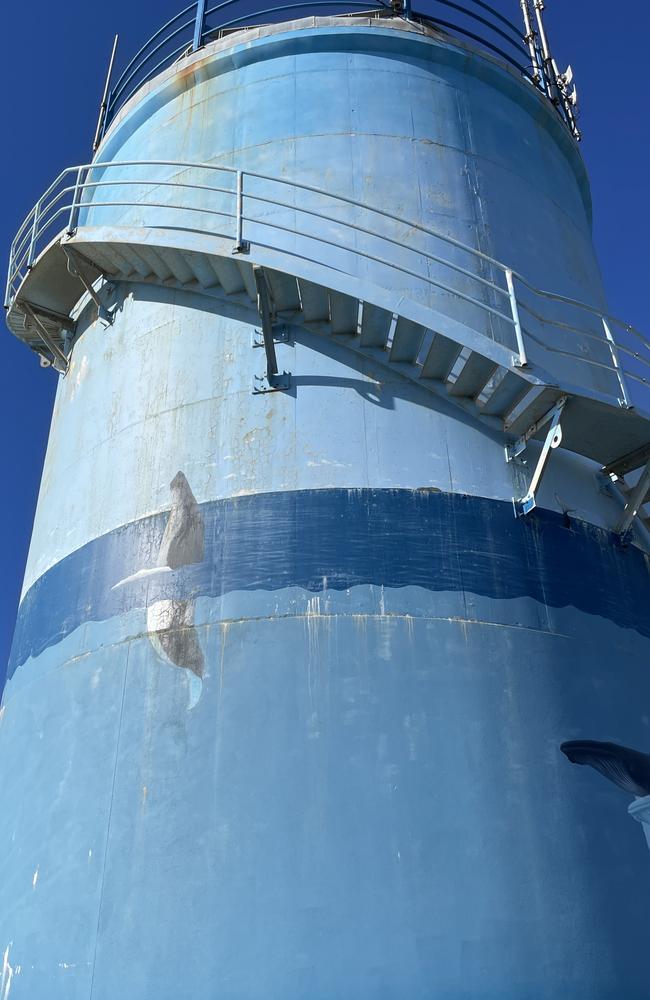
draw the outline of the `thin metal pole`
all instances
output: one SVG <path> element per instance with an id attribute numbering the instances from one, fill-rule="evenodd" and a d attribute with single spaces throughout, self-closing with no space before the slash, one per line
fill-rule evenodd
<path id="1" fill-rule="evenodd" d="M 519 358 L 518 367 L 524 367 L 528 364 L 518 305 L 515 290 L 513 272 L 510 268 L 506 268 L 505 273 L 512 315 L 519 354 Z"/>
<path id="2" fill-rule="evenodd" d="M 116 34 L 114 40 L 101 103 L 100 108 L 97 125 L 92 148 L 94 153 L 97 149 L 103 136 L 103 128 L 107 111 L 110 85 L 119 36 Z"/>
<path id="3" fill-rule="evenodd" d="M 642 473 L 638 482 L 629 496 L 627 502 L 620 519 L 615 529 L 616 533 L 622 535 L 626 533 L 640 509 L 646 501 L 647 496 L 650 489 L 650 460 L 646 465 Z"/>
<path id="4" fill-rule="evenodd" d="M 524 41 L 528 48 L 530 56 L 533 73 L 533 80 L 538 84 L 543 83 L 543 72 L 538 59 L 537 34 L 533 26 L 529 4 L 529 0 L 520 0 L 520 4 L 523 16 L 525 29 Z"/>
<path id="5" fill-rule="evenodd" d="M 262 329 L 267 365 L 266 377 L 271 382 L 279 374 L 272 327 L 272 312 L 269 292 L 264 269 L 254 264 L 253 271 L 258 297 L 258 308 L 262 321 Z"/>
<path id="6" fill-rule="evenodd" d="M 602 316 L 602 322 L 605 334 L 608 342 L 613 364 L 615 369 L 622 394 L 622 402 L 626 408 L 631 408 L 632 404 L 627 389 L 622 368 L 618 354 L 617 345 L 606 318 Z"/>
<path id="7" fill-rule="evenodd" d="M 205 9 L 206 5 L 205 0 L 198 0 L 197 7 L 192 51 L 198 50 L 203 45 L 203 37 L 205 17 Z"/>
<path id="8" fill-rule="evenodd" d="M 68 360 L 66 356 L 55 343 L 44 325 L 28 303 L 24 302 L 22 307 L 27 316 L 31 319 L 36 332 L 41 340 L 46 346 L 51 353 L 54 359 L 54 367 L 63 374 L 67 372 L 69 365 Z"/>
<path id="9" fill-rule="evenodd" d="M 542 52 L 544 70 L 550 98 L 556 104 L 560 104 L 560 95 L 556 77 L 554 65 L 546 32 L 543 20 L 543 12 L 545 8 L 544 0 L 533 0 Z"/>
<path id="10" fill-rule="evenodd" d="M 5 288 L 4 307 L 6 310 L 10 307 L 12 296 L 12 281 L 15 271 L 14 261 L 15 259 L 15 249 L 16 237 L 11 246 L 7 279 Z"/>
<path id="11" fill-rule="evenodd" d="M 34 211 L 34 220 L 33 222 L 29 249 L 27 259 L 27 267 L 31 268 L 33 262 L 35 246 L 38 230 L 38 224 L 40 220 L 41 201 L 40 198 L 36 205 Z"/>
<path id="12" fill-rule="evenodd" d="M 76 230 L 79 211 L 79 194 L 81 186 L 81 179 L 84 168 L 79 167 L 77 173 L 76 181 L 74 190 L 67 231 L 68 234 L 72 234 Z"/>
<path id="13" fill-rule="evenodd" d="M 244 171 L 237 169 L 236 176 L 236 235 L 233 253 L 247 253 L 249 250 L 249 243 L 243 240 L 243 221 Z"/>
<path id="14" fill-rule="evenodd" d="M 238 170 L 237 175 L 236 210 L 236 245 L 238 249 L 241 247 L 242 239 L 242 232 L 243 222 L 242 218 L 243 198 L 243 176 L 242 171 Z"/>

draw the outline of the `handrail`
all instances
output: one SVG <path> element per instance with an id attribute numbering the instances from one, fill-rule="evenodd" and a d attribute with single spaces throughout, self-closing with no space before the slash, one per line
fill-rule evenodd
<path id="1" fill-rule="evenodd" d="M 480 309 L 484 315 L 506 323 L 517 335 L 520 363 L 526 364 L 525 338 L 536 344 L 545 352 L 565 355 L 584 364 L 606 369 L 621 382 L 624 375 L 648 387 L 650 378 L 650 343 L 639 330 L 606 312 L 577 299 L 539 289 L 524 276 L 492 256 L 442 232 L 384 209 L 311 185 L 233 167 L 200 162 L 165 160 L 129 160 L 88 163 L 64 169 L 41 197 L 19 228 L 11 248 L 4 306 L 10 309 L 39 253 L 55 239 L 78 228 L 80 213 L 97 209 L 130 208 L 178 211 L 227 219 L 235 225 L 221 235 L 240 244 L 243 225 L 253 234 L 260 229 L 292 234 L 399 271 Z M 612 363 L 566 350 L 566 334 L 574 338 L 585 338 L 603 348 L 600 354 L 610 354 Z M 554 328 L 564 337 L 561 346 L 542 338 L 518 319 L 522 309 L 547 332 Z M 460 286 L 436 271 L 434 276 L 410 263 L 420 257 L 460 277 Z M 265 216 L 262 209 L 267 206 L 296 214 L 291 224 Z M 308 218 L 338 227 L 339 235 L 309 228 Z M 610 332 L 613 326 L 639 342 L 643 354 Z M 470 263 L 444 254 L 444 246 L 467 255 Z M 572 310 L 592 318 L 591 326 L 579 326 Z M 180 192 L 168 202 L 153 194 L 165 190 Z M 382 251 L 369 249 L 364 237 L 381 242 Z M 187 202 L 194 192 L 208 199 L 199 205 Z M 483 298 L 467 290 L 467 281 L 482 289 Z M 125 191 L 140 188 L 142 197 L 128 198 Z M 210 197 L 230 199 L 230 204 L 210 203 Z M 384 227 L 382 219 L 398 226 L 404 233 Z M 154 176 L 151 168 L 168 168 L 163 176 Z M 528 295 L 515 294 L 515 280 Z M 61 231 L 60 217 L 67 216 L 68 226 Z M 254 181 L 265 183 L 263 191 L 255 190 Z M 631 360 L 623 370 L 621 355 Z M 505 312 L 494 303 L 501 298 Z M 496 297 L 492 303 L 484 299 L 489 294 Z M 554 306 L 553 316 L 543 306 Z M 537 305 L 532 306 L 527 296 L 533 296 Z M 110 197 L 110 188 L 117 189 L 115 197 Z M 416 242 L 416 234 L 427 238 Z M 269 185 L 277 186 L 277 196 Z"/>
<path id="2" fill-rule="evenodd" d="M 263 24 L 278 23 L 292 13 L 303 16 L 308 13 L 339 14 L 399 15 L 448 30 L 453 34 L 469 38 L 506 61 L 542 90 L 533 71 L 520 27 L 484 0 L 428 0 L 427 11 L 411 12 L 409 0 L 393 5 L 387 0 L 298 0 L 264 6 L 251 10 L 246 0 L 223 0 L 211 6 L 196 2 L 190 4 L 160 27 L 140 48 L 126 65 L 110 91 L 101 123 L 102 136 L 119 110 L 142 86 L 183 55 L 231 30 L 259 27 Z M 444 11 L 450 9 L 456 12 L 456 19 L 453 23 L 443 17 Z"/>

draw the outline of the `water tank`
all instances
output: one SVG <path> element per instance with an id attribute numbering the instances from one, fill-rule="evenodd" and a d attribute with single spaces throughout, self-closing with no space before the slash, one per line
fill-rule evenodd
<path id="1" fill-rule="evenodd" d="M 169 22 L 106 90 L 93 164 L 64 170 L 28 216 L 12 246 L 6 305 L 9 326 L 60 378 L 0 720 L 0 939 L 2 998 L 295 1000 L 302 998 L 639 998 L 649 993 L 644 943 L 650 920 L 650 859 L 642 829 L 627 815 L 628 798 L 598 775 L 572 766 L 559 749 L 565 741 L 602 740 L 648 748 L 648 533 L 643 505 L 650 486 L 650 350 L 638 332 L 609 315 L 591 239 L 591 203 L 569 81 L 548 58 L 539 5 L 524 4 L 530 24 L 514 27 L 483 4 L 438 5 L 437 16 L 352 3 L 287 10 L 290 21 L 197 3 Z"/>

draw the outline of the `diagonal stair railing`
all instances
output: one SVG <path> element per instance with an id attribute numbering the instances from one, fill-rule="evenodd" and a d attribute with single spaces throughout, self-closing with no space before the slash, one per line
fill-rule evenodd
<path id="1" fill-rule="evenodd" d="M 436 310 L 470 325 L 485 342 L 511 356 L 513 365 L 535 371 L 570 371 L 572 383 L 597 390 L 598 395 L 615 405 L 650 410 L 650 342 L 634 327 L 587 303 L 540 289 L 512 267 L 442 231 L 369 204 L 313 186 L 250 171 L 212 164 L 156 160 L 85 164 L 64 170 L 38 201 L 17 232 L 11 248 L 4 306 L 10 312 L 20 311 L 22 290 L 40 254 L 76 230 L 108 225 L 134 233 L 157 229 L 181 229 L 231 241 L 231 249 L 239 253 L 254 245 L 316 263 L 393 291 L 397 303 L 402 296 L 427 306 L 434 298 Z"/>

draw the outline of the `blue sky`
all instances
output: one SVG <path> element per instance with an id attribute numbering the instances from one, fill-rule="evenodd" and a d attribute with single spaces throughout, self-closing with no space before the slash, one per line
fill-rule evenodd
<path id="1" fill-rule="evenodd" d="M 62 168 L 88 160 L 109 52 L 115 32 L 120 34 L 120 59 L 128 58 L 155 29 L 183 6 L 182 0 L 159 0 L 155 6 L 131 0 L 114 0 L 109 4 L 90 4 L 85 0 L 68 0 L 63 4 L 34 0 L 27 4 L 9 4 L 3 11 L 3 53 L 0 89 L 0 119 L 3 123 L 4 154 L 0 162 L 4 199 L 0 216 L 0 257 L 4 265 L 15 230 L 36 200 Z M 647 38 L 650 31 L 650 6 L 637 0 L 620 0 L 615 4 L 597 0 L 547 0 L 547 23 L 558 64 L 572 63 L 581 97 L 582 151 L 590 172 L 594 205 L 594 235 L 612 311 L 650 334 L 645 271 L 650 214 L 647 186 L 650 131 L 646 106 Z M 0 500 L 3 530 L 0 545 L 0 686 L 10 645 L 41 472 L 56 381 L 54 373 L 40 369 L 34 356 L 3 328 L 0 338 L 0 421 L 4 459 Z M 519 21 L 519 0 L 492 0 L 494 6 Z M 413 1 L 416 9 L 428 10 L 427 0 Z"/>

